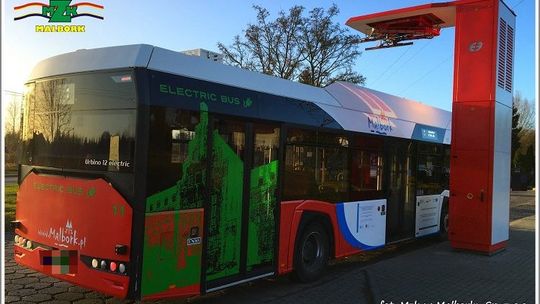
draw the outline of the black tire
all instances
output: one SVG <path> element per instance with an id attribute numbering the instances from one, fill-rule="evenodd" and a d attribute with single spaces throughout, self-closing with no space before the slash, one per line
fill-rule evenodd
<path id="1" fill-rule="evenodd" d="M 440 231 L 439 235 L 441 239 L 446 239 L 448 238 L 449 228 L 449 211 L 448 198 L 445 197 L 443 201 L 440 220 Z"/>
<path id="2" fill-rule="evenodd" d="M 322 274 L 327 266 L 329 255 L 329 236 L 323 225 L 317 222 L 311 222 L 305 226 L 296 242 L 294 257 L 294 266 L 293 279 L 300 282 L 310 282 L 318 279 Z"/>

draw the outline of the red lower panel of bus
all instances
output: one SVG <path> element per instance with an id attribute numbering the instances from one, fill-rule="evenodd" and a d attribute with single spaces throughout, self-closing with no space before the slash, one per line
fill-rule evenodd
<path id="1" fill-rule="evenodd" d="M 333 232 L 335 258 L 339 258 L 358 253 L 361 251 L 348 243 L 340 232 L 336 215 L 336 209 L 335 204 L 312 200 L 299 200 L 297 201 L 287 201 L 281 203 L 280 218 L 279 252 L 278 269 L 278 274 L 284 274 L 293 271 L 293 263 L 295 244 L 298 230 L 303 213 L 307 211 L 316 212 L 328 216 Z"/>
<path id="2" fill-rule="evenodd" d="M 132 217 L 132 209 L 122 196 L 108 183 L 102 179 L 89 180 L 54 176 L 44 176 L 31 173 L 24 180 L 17 195 L 17 206 L 16 215 L 19 225 L 16 229 L 15 259 L 17 263 L 34 269 L 60 279 L 117 297 L 126 297 L 129 285 Z"/>
<path id="3" fill-rule="evenodd" d="M 145 299 L 156 299 L 170 297 L 186 297 L 200 294 L 201 265 L 204 224 L 204 209 L 191 209 L 191 210 L 167 211 L 146 214 L 141 282 L 141 296 Z"/>

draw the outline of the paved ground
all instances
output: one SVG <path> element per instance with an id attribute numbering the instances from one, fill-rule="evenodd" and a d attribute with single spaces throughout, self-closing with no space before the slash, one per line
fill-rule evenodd
<path id="1" fill-rule="evenodd" d="M 511 231 L 508 249 L 492 257 L 453 251 L 448 243 L 430 239 L 388 247 L 383 253 L 371 253 L 360 255 L 341 261 L 330 267 L 328 273 L 320 280 L 311 284 L 301 284 L 291 283 L 287 277 L 247 284 L 198 298 L 190 299 L 190 302 L 203 304 L 214 303 L 367 303 L 414 303 L 415 299 L 419 303 L 445 301 L 449 304 L 453 301 L 484 304 L 488 301 L 500 303 L 534 303 L 534 196 L 524 192 L 512 196 L 511 205 Z M 60 281 L 21 267 L 15 264 L 12 257 L 13 247 L 12 234 L 7 234 L 6 238 L 5 299 L 7 303 L 128 303 Z M 177 303 L 186 301 L 169 301 L 158 303 Z"/>
<path id="2" fill-rule="evenodd" d="M 6 175 L 4 178 L 4 183 L 7 184 L 13 184 L 17 183 L 17 176 L 15 175 Z"/>
<path id="3" fill-rule="evenodd" d="M 448 242 L 444 242 L 431 247 L 427 250 L 420 250 L 394 258 L 390 259 L 367 268 L 375 296 L 375 303 L 390 302 L 398 303 L 417 300 L 423 303 L 442 301 L 449 303 L 453 300 L 463 303 L 486 303 L 490 301 L 497 303 L 534 303 L 534 281 L 535 277 L 534 268 L 534 230 L 512 230 L 509 243 L 508 249 L 491 257 L 465 252 L 453 252 Z"/>

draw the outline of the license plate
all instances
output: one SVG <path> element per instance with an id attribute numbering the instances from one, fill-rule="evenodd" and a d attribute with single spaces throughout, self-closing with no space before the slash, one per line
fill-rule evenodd
<path id="1" fill-rule="evenodd" d="M 77 274 L 78 259 L 78 250 L 40 250 L 40 263 L 43 268 L 43 272 L 50 274 Z"/>

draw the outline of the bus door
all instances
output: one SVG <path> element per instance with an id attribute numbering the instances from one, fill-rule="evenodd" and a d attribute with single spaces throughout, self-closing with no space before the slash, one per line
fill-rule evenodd
<path id="1" fill-rule="evenodd" d="M 206 206 L 207 213 L 206 262 L 205 273 L 206 291 L 213 291 L 253 277 L 271 275 L 274 267 L 276 223 L 275 218 L 278 159 L 279 127 L 275 126 L 254 124 L 228 119 L 214 118 L 210 134 L 211 140 L 209 188 L 209 200 Z"/>
<path id="2" fill-rule="evenodd" d="M 410 173 L 414 172 L 411 158 L 413 154 L 409 151 L 412 147 L 412 143 L 405 141 L 393 142 L 388 145 L 388 166 L 389 174 L 387 211 L 387 242 L 393 242 L 408 238 L 412 238 L 414 235 L 414 178 Z"/>

